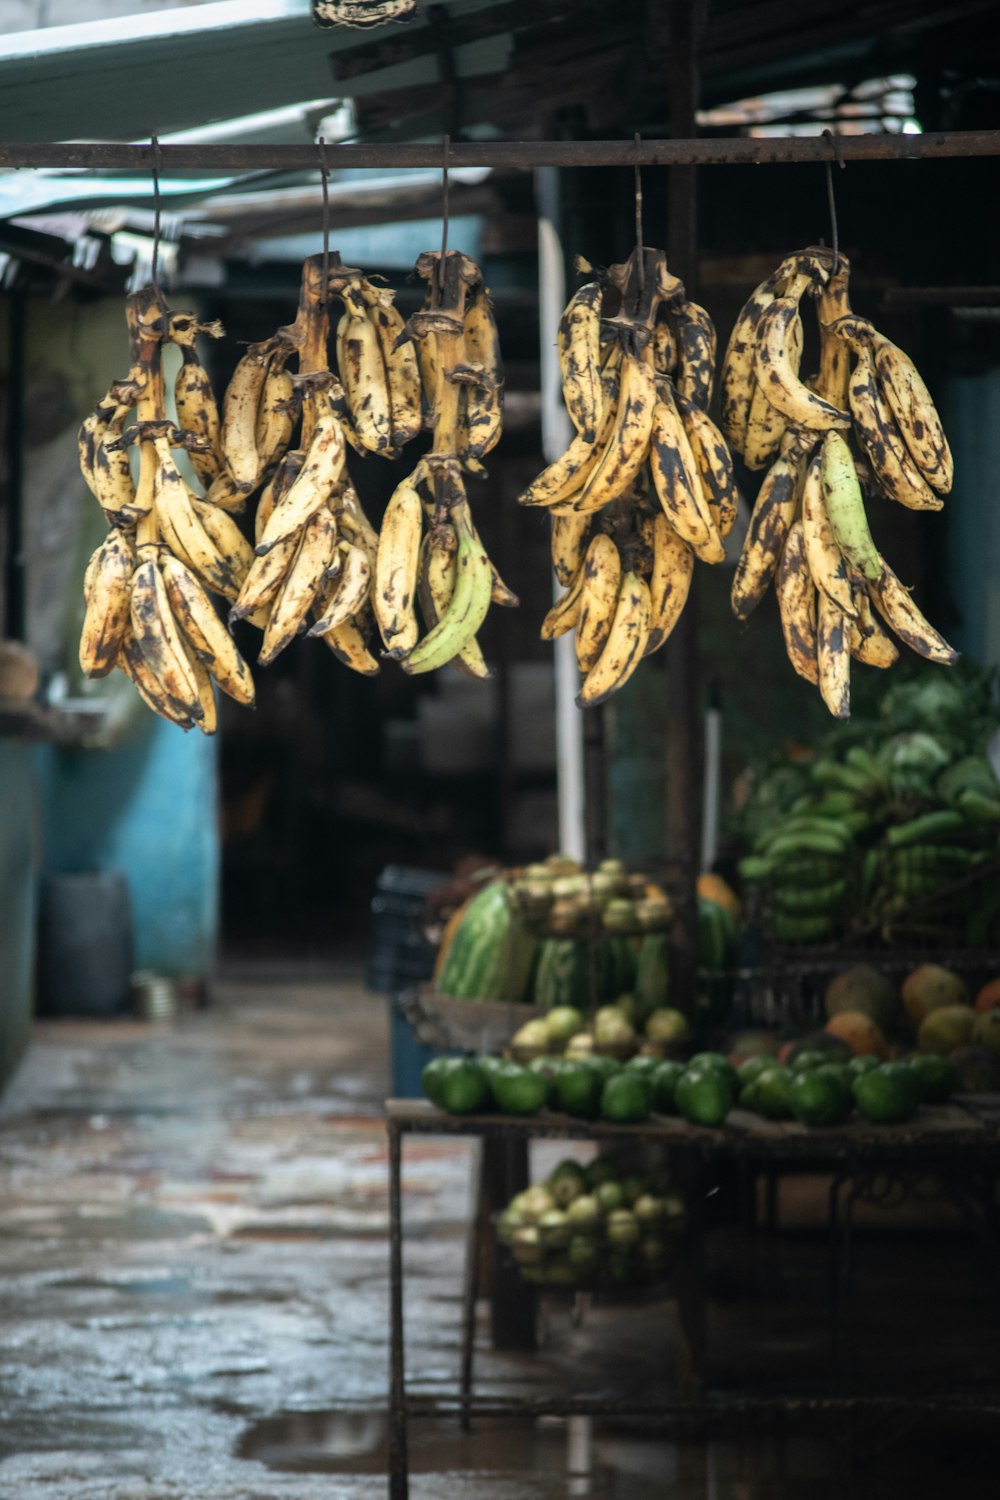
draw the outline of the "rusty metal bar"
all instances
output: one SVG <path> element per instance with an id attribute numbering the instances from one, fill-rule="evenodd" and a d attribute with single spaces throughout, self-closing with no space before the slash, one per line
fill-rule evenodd
<path id="1" fill-rule="evenodd" d="M 822 162 L 830 158 L 829 141 L 819 136 L 728 137 L 655 140 L 527 141 L 451 142 L 447 156 L 447 166 L 522 169 L 553 167 L 691 166 Z M 318 149 L 310 145 L 248 144 L 169 144 L 159 147 L 162 172 L 185 171 L 220 173 L 269 170 L 306 171 L 318 168 Z M 1000 130 L 837 136 L 839 155 L 851 162 L 1000 156 Z M 122 143 L 28 143 L 0 142 L 0 168 L 37 168 L 151 172 L 154 162 L 152 146 Z M 326 161 L 331 169 L 366 168 L 441 168 L 441 143 L 357 143 L 325 146 Z"/>

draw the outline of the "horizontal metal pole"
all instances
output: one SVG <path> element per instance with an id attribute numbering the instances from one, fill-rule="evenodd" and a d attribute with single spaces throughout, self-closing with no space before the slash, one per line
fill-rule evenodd
<path id="1" fill-rule="evenodd" d="M 648 141 L 501 141 L 452 143 L 446 157 L 449 166 L 519 169 L 649 165 L 714 165 L 790 163 L 814 163 L 830 160 L 835 152 L 830 140 L 821 136 L 704 138 Z M 264 145 L 184 144 L 159 147 L 160 170 L 230 173 L 240 171 L 276 170 L 301 171 L 319 167 L 318 147 L 308 145 Z M 876 161 L 1000 155 L 1000 130 L 941 133 L 836 136 L 836 154 L 844 161 Z M 0 143 L 0 168 L 74 168 L 111 171 L 150 171 L 154 165 L 153 146 L 118 143 Z M 426 168 L 444 164 L 443 144 L 360 143 L 325 146 L 326 161 L 330 168 Z"/>

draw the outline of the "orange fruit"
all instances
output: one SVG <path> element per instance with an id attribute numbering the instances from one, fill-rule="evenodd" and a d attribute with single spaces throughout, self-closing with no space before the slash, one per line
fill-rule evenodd
<path id="1" fill-rule="evenodd" d="M 885 1038 L 880 1028 L 867 1016 L 859 1012 L 844 1011 L 830 1019 L 824 1029 L 827 1033 L 844 1041 L 855 1055 L 874 1055 L 884 1059 L 889 1057 L 889 1049 Z"/>
<path id="2" fill-rule="evenodd" d="M 975 999 L 975 1010 L 981 1013 L 988 1011 L 1000 1005 L 1000 978 L 996 978 L 982 986 Z"/>

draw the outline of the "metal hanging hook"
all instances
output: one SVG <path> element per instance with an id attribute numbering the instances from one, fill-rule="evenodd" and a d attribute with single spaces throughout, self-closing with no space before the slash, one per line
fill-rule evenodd
<path id="1" fill-rule="evenodd" d="M 842 154 L 839 137 L 827 127 L 822 132 L 822 136 L 829 140 L 833 154 L 832 160 L 825 161 L 826 186 L 831 225 L 832 246 L 834 261 L 834 273 L 839 268 L 839 246 L 838 227 L 832 169 L 833 161 L 842 169 L 847 166 Z"/>
<path id="2" fill-rule="evenodd" d="M 445 133 L 443 141 L 442 188 L 443 197 L 442 214 L 442 236 L 440 258 L 438 266 L 437 286 L 439 300 L 444 287 L 444 266 L 447 249 L 449 222 L 449 194 L 450 190 L 448 157 L 449 157 L 451 137 L 449 133 Z"/>
<path id="3" fill-rule="evenodd" d="M 325 306 L 328 300 L 329 252 L 329 198 L 328 181 L 329 171 L 325 149 L 325 138 L 319 135 L 317 142 L 321 176 L 322 198 L 322 239 L 323 247 L 321 303 Z"/>
<path id="4" fill-rule="evenodd" d="M 161 208 L 159 179 L 162 162 L 160 146 L 157 134 L 151 134 L 151 143 L 153 156 L 152 175 L 154 210 L 154 219 L 151 275 L 150 280 L 158 299 L 162 299 L 158 281 L 158 262 L 161 231 Z"/>
<path id="5" fill-rule="evenodd" d="M 643 202 L 641 168 L 637 159 L 634 170 L 635 223 L 636 237 L 636 251 L 638 266 L 638 285 L 641 294 L 645 289 L 645 276 L 643 242 Z M 638 154 L 641 150 L 641 137 L 637 131 L 634 135 L 634 143 Z"/>

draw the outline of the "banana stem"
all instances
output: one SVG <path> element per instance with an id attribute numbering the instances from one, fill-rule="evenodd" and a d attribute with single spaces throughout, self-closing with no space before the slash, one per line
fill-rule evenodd
<path id="1" fill-rule="evenodd" d="M 169 318 L 161 299 L 153 287 L 148 287 L 126 298 L 126 319 L 129 332 L 132 373 L 143 381 L 137 398 L 136 413 L 138 423 L 166 421 L 165 388 L 162 370 L 161 349 Z M 141 442 L 139 480 L 137 485 L 136 504 L 143 513 L 137 528 L 137 545 L 156 544 L 160 539 L 153 505 L 153 497 L 158 458 L 153 440 L 149 438 Z"/>

